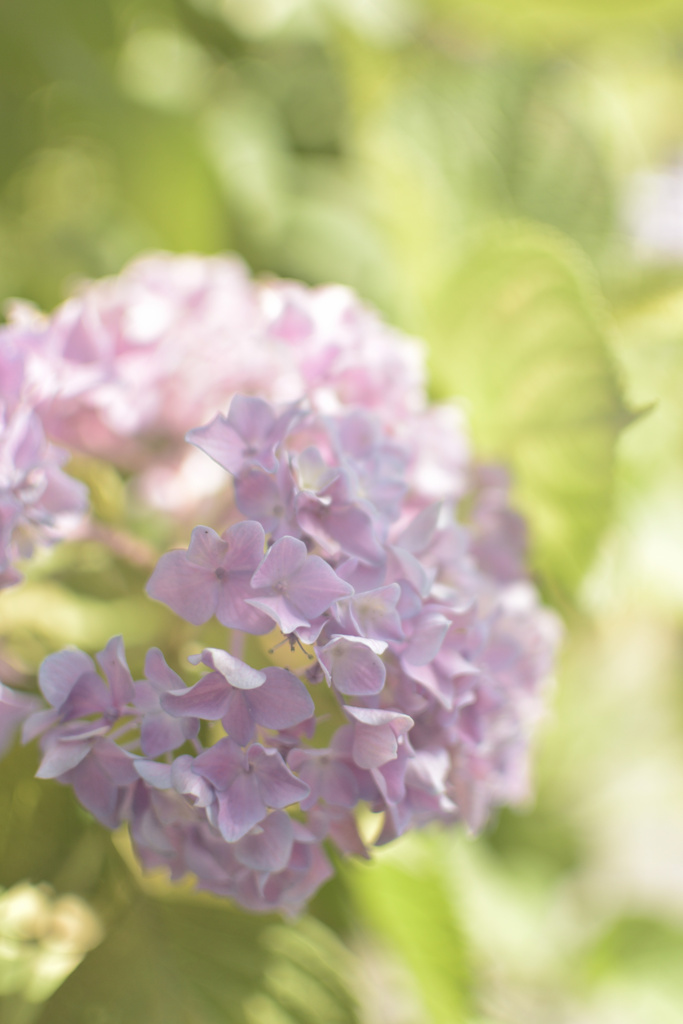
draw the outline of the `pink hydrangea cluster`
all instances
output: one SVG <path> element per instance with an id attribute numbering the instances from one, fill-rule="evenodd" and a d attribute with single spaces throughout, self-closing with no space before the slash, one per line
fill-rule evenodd
<path id="1" fill-rule="evenodd" d="M 187 431 L 226 406 L 229 397 L 238 391 L 285 403 L 307 394 L 316 407 L 333 410 L 343 405 L 374 410 L 383 420 L 409 414 L 424 405 L 423 357 L 419 345 L 387 326 L 346 288 L 332 285 L 312 290 L 294 281 L 253 282 L 242 262 L 236 257 L 157 254 L 136 259 L 118 276 L 87 284 L 46 319 L 24 302 L 10 306 L 10 322 L 1 332 L 32 353 L 32 359 L 53 382 L 46 394 L 42 412 L 52 435 L 76 449 L 108 458 L 116 464 L 135 468 L 158 461 L 167 449 L 174 452 Z"/>
<path id="2" fill-rule="evenodd" d="M 69 453 L 53 445 L 47 438 L 39 407 L 41 388 L 31 373 L 30 352 L 18 345 L 12 336 L 0 338 L 0 589 L 16 584 L 23 579 L 15 564 L 18 559 L 28 557 L 37 543 L 46 543 L 58 539 L 85 511 L 87 504 L 86 488 L 63 471 L 61 467 Z"/>
<path id="3" fill-rule="evenodd" d="M 91 286 L 45 322 L 24 313 L 6 332 L 27 337 L 38 367 L 49 349 L 60 385 L 41 407 L 55 435 L 102 455 L 124 438 L 126 459 L 154 483 L 152 453 L 162 440 L 177 451 L 182 432 L 224 482 L 215 522 L 194 527 L 187 548 L 164 553 L 146 586 L 148 594 L 197 627 L 214 619 L 225 629 L 223 647 L 206 648 L 189 660 L 207 671 L 188 686 L 155 647 L 147 653 L 143 680 L 132 680 L 120 636 L 96 656 L 106 683 L 86 653 L 67 649 L 45 659 L 38 681 L 46 704 L 38 711 L 0 693 L 14 720 L 24 716 L 24 740 L 40 738 L 43 755 L 37 775 L 70 784 L 85 807 L 111 829 L 127 821 L 135 849 L 145 867 L 166 866 L 174 879 L 191 872 L 201 886 L 257 911 L 298 911 L 331 873 L 330 850 L 367 857 L 369 848 L 433 821 L 464 822 L 476 832 L 496 805 L 521 799 L 526 794 L 529 739 L 557 642 L 557 624 L 524 574 L 524 526 L 509 507 L 504 473 L 472 464 L 456 408 L 427 405 L 418 346 L 385 327 L 343 288 L 308 289 L 292 283 L 250 284 L 239 264 L 223 258 L 151 257 L 133 264 L 120 278 Z M 283 643 L 286 658 L 273 658 L 273 648 Z"/>

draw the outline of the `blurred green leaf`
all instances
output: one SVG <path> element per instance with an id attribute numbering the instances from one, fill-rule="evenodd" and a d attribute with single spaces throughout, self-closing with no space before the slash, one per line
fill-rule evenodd
<path id="1" fill-rule="evenodd" d="M 53 648 L 72 643 L 90 650 L 103 647 L 114 634 L 122 633 L 127 644 L 152 646 L 167 634 L 169 623 L 173 621 L 165 608 L 141 594 L 110 601 L 97 599 L 88 594 L 79 594 L 55 582 L 27 583 L 10 596 L 6 590 L 0 597 L 0 609 L 3 615 L 3 630 L 18 644 L 24 640 L 49 641 Z"/>
<path id="2" fill-rule="evenodd" d="M 607 975 L 618 973 L 624 969 L 645 975 L 649 973 L 677 981 L 679 986 L 683 985 L 683 978 L 680 970 L 683 954 L 683 929 L 679 924 L 654 918 L 633 916 L 621 918 L 611 923 L 605 931 L 582 952 L 582 970 L 587 981 L 594 984 Z"/>
<path id="3" fill-rule="evenodd" d="M 70 459 L 67 469 L 69 474 L 87 485 L 91 513 L 106 522 L 119 522 L 123 518 L 126 507 L 126 495 L 125 484 L 115 466 L 103 460 L 81 455 L 76 455 Z"/>
<path id="4" fill-rule="evenodd" d="M 45 1006 L 36 1024 L 201 1024 L 268 1024 L 275 1021 L 291 1024 L 354 1024 L 358 1019 L 344 964 L 349 955 L 320 923 L 307 921 L 287 926 L 262 917 L 235 910 L 226 903 L 140 896 L 112 929 L 105 942 L 88 957 Z"/>
<path id="5" fill-rule="evenodd" d="M 17 747 L 3 758 L 0 776 L 0 885 L 8 887 L 24 879 L 35 881 L 51 881 L 69 856 L 73 846 L 88 827 L 88 818 L 81 810 L 71 790 L 54 782 L 45 783 L 33 777 L 39 759 L 34 745 L 22 748 Z"/>
<path id="6" fill-rule="evenodd" d="M 471 1000 L 471 972 L 466 942 L 458 923 L 452 895 L 448 889 L 438 844 L 431 844 L 422 837 L 400 840 L 403 857 L 396 851 L 369 864 L 349 864 L 347 871 L 349 885 L 360 917 L 366 920 L 384 945 L 395 952 L 414 977 L 430 1024 L 457 1024 L 470 1020 Z"/>
<path id="7" fill-rule="evenodd" d="M 609 347 L 610 327 L 596 284 L 579 253 L 564 238 L 531 225 L 515 224 L 494 230 L 470 248 L 435 299 L 431 369 L 436 397 L 461 396 L 469 409 L 478 456 L 508 463 L 513 473 L 516 500 L 530 522 L 533 563 L 553 592 L 565 595 L 578 585 L 610 516 L 615 447 L 620 431 L 629 421 Z"/>
<path id="8" fill-rule="evenodd" d="M 448 0 L 427 0 L 427 6 L 461 29 L 469 28 L 504 42 L 545 49 L 563 44 L 567 46 L 595 35 L 652 29 L 656 25 L 666 24 L 672 26 L 680 23 L 681 10 L 677 0 L 620 0 L 619 4 L 611 0 L 553 0 L 552 4 L 543 0 L 518 0 L 513 4 L 500 0 L 459 0 L 457 5 Z"/>
<path id="9" fill-rule="evenodd" d="M 47 882 L 57 891 L 74 893 L 92 902 L 107 916 L 120 898 L 125 898 L 132 883 L 129 873 L 112 844 L 110 831 L 101 826 L 82 808 L 70 787 L 56 782 L 36 779 L 34 773 L 40 760 L 35 743 L 25 747 L 17 746 L 3 758 L 0 780 L 0 886 L 8 887 L 25 880 L 36 884 Z"/>

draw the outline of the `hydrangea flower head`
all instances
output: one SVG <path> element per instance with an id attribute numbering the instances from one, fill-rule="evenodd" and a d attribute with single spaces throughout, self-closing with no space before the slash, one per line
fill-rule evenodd
<path id="1" fill-rule="evenodd" d="M 367 857 L 370 839 L 357 828 L 360 807 L 376 815 L 375 843 L 384 843 L 431 822 L 462 823 L 476 832 L 496 806 L 525 796 L 529 740 L 557 643 L 557 621 L 541 605 L 524 569 L 524 529 L 507 502 L 507 480 L 500 470 L 473 464 L 458 409 L 427 404 L 419 345 L 385 326 L 342 287 L 311 289 L 289 282 L 251 283 L 240 263 L 224 258 L 152 256 L 135 262 L 118 278 L 90 285 L 48 320 L 14 323 L 4 330 L 14 344 L 23 331 L 35 378 L 52 358 L 59 386 L 36 397 L 37 414 L 54 437 L 137 468 L 140 490 L 172 510 L 198 508 L 205 493 L 201 471 L 194 491 L 184 450 L 213 469 L 211 516 L 187 532 L 186 546 L 162 554 L 147 584 L 147 594 L 194 627 L 215 620 L 224 640 L 189 659 L 204 672 L 188 686 L 156 647 L 147 653 L 143 680 L 131 678 L 121 639 L 115 637 L 97 657 L 104 679 L 85 653 L 70 649 L 47 657 L 39 676 L 46 707 L 32 711 L 24 726 L 25 738 L 39 737 L 44 752 L 38 774 L 72 785 L 82 803 L 109 828 L 127 822 L 135 849 L 145 867 L 166 865 L 173 879 L 192 872 L 201 886 L 257 911 L 297 912 L 332 872 L 328 850 Z M 6 699 L 8 722 L 21 714 L 22 702 Z M 273 648 L 285 644 L 285 664 L 273 662 Z"/>

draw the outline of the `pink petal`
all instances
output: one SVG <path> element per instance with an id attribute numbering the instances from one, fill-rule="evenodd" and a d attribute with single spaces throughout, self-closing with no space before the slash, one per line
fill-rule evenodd
<path id="1" fill-rule="evenodd" d="M 406 550 L 417 556 L 426 549 L 432 541 L 443 506 L 443 502 L 436 502 L 420 511 L 400 534 L 395 542 L 397 546 Z"/>
<path id="2" fill-rule="evenodd" d="M 318 654 L 320 662 L 328 678 L 336 689 L 345 694 L 366 696 L 378 694 L 383 688 L 386 676 L 386 670 L 383 662 L 373 648 L 373 644 L 380 646 L 379 642 L 366 640 L 359 638 L 342 636 L 333 638 L 331 642 L 319 649 Z"/>
<path id="3" fill-rule="evenodd" d="M 255 443 L 259 442 L 264 443 L 268 438 L 275 423 L 275 414 L 269 403 L 259 397 L 243 395 L 238 393 L 232 399 L 227 419 L 242 438 Z"/>
<path id="4" fill-rule="evenodd" d="M 361 594 L 357 593 L 349 600 L 350 615 L 357 630 L 361 636 L 381 640 L 401 640 L 404 636 L 401 620 L 396 610 L 401 594 L 401 587 L 395 582 L 385 586 Z"/>
<path id="5" fill-rule="evenodd" d="M 144 669 L 145 677 L 159 689 L 168 690 L 178 689 L 182 687 L 183 681 L 181 677 L 169 667 L 160 648 L 150 648 L 145 658 Z"/>
<path id="6" fill-rule="evenodd" d="M 302 541 L 290 536 L 285 536 L 276 541 L 270 549 L 260 567 L 256 570 L 252 579 L 252 588 L 275 588 L 279 584 L 286 583 L 292 575 L 302 568 L 308 556 L 306 546 Z"/>
<path id="7" fill-rule="evenodd" d="M 161 556 L 157 565 L 145 588 L 147 594 L 152 598 L 165 604 L 187 621 L 197 626 L 206 622 L 215 614 L 219 585 L 219 581 L 214 572 L 196 565 L 189 561 L 186 551 L 171 551 Z"/>
<path id="8" fill-rule="evenodd" d="M 231 739 L 226 737 L 221 739 L 211 747 L 200 754 L 193 762 L 193 770 L 199 773 L 209 781 L 217 790 L 224 791 L 228 789 L 237 777 L 244 772 L 246 765 L 245 757 L 237 744 Z"/>
<path id="9" fill-rule="evenodd" d="M 237 572 L 229 570 L 224 578 L 219 581 L 215 614 L 219 622 L 229 628 L 238 628 L 255 635 L 261 635 L 270 631 L 273 627 L 272 619 L 263 612 L 254 607 L 251 603 L 254 593 L 251 583 L 251 572 Z"/>
<path id="10" fill-rule="evenodd" d="M 172 762 L 171 769 L 171 778 L 172 784 L 176 791 L 186 796 L 190 796 L 195 806 L 202 807 L 211 807 L 215 801 L 214 787 L 203 775 L 193 769 L 198 760 L 188 755 L 181 755 Z"/>
<path id="11" fill-rule="evenodd" d="M 240 472 L 244 464 L 245 443 L 237 431 L 222 414 L 218 413 L 210 423 L 202 427 L 190 430 L 186 436 L 186 440 L 197 447 L 230 473 L 234 475 Z"/>
<path id="12" fill-rule="evenodd" d="M 266 681 L 262 687 L 249 693 L 248 699 L 255 721 L 266 728 L 277 729 L 285 729 L 304 722 L 314 714 L 315 709 L 313 701 L 304 684 L 288 670 L 277 667 L 265 668 Z"/>
<path id="13" fill-rule="evenodd" d="M 104 712 L 111 709 L 112 696 L 100 676 L 93 672 L 89 672 L 79 677 L 68 696 L 59 709 L 60 719 L 67 720 Z"/>
<path id="14" fill-rule="evenodd" d="M 367 769 L 377 768 L 398 756 L 398 740 L 401 735 L 411 728 L 414 722 L 409 716 L 389 711 L 351 707 L 346 706 L 344 709 L 348 716 L 355 720 L 352 752 L 354 761 L 359 767 Z"/>
<path id="15" fill-rule="evenodd" d="M 266 816 L 254 829 L 235 844 L 234 853 L 240 863 L 252 870 L 271 873 L 283 870 L 289 862 L 293 845 L 293 831 L 291 819 L 284 811 L 276 810 Z"/>
<path id="16" fill-rule="evenodd" d="M 103 670 L 109 683 L 114 706 L 119 710 L 134 697 L 134 690 L 132 678 L 126 660 L 122 637 L 117 635 L 109 641 L 104 649 L 96 655 L 98 663 Z"/>
<path id="17" fill-rule="evenodd" d="M 353 593 L 353 589 L 346 581 L 342 580 L 322 558 L 311 554 L 292 578 L 289 593 L 290 603 L 310 621 L 324 612 L 334 601 Z"/>
<path id="18" fill-rule="evenodd" d="M 336 554 L 340 551 L 373 564 L 382 562 L 384 555 L 384 548 L 377 542 L 372 518 L 362 508 L 350 503 L 340 505 L 335 502 L 328 506 L 302 499 L 297 505 L 297 519 L 302 529 L 316 540 L 331 554 Z"/>
<path id="19" fill-rule="evenodd" d="M 45 779 L 56 778 L 78 765 L 90 752 L 93 744 L 91 740 L 72 741 L 68 742 L 57 740 L 50 743 L 35 774 L 37 778 Z"/>
<path id="20" fill-rule="evenodd" d="M 272 596 L 265 594 L 255 598 L 249 599 L 247 603 L 270 617 L 278 626 L 284 634 L 288 634 L 301 627 L 309 627 L 311 623 L 295 610 L 284 596 L 277 594 Z"/>
<path id="21" fill-rule="evenodd" d="M 140 737 L 140 745 L 143 752 L 147 757 L 154 758 L 173 750 L 182 745 L 187 738 L 182 721 L 159 710 L 159 713 L 146 715 L 141 724 Z M 197 720 L 193 732 L 194 736 L 198 733 L 199 723 Z"/>
<path id="22" fill-rule="evenodd" d="M 135 759 L 134 764 L 137 774 L 152 787 L 160 789 L 168 789 L 172 788 L 172 782 L 171 775 L 172 769 L 171 765 L 142 759 Z"/>
<path id="23" fill-rule="evenodd" d="M 220 673 L 232 686 L 244 690 L 250 690 L 261 686 L 266 681 L 266 676 L 263 671 L 255 669 L 221 649 L 205 648 L 200 655 L 191 656 L 187 659 L 195 665 L 200 662 Z"/>
<path id="24" fill-rule="evenodd" d="M 403 654 L 403 658 L 408 664 L 425 665 L 432 661 L 438 654 L 451 623 L 443 614 L 433 611 L 428 611 L 421 614 L 417 620 L 411 637 Z"/>
<path id="25" fill-rule="evenodd" d="M 190 542 L 186 554 L 188 561 L 201 568 L 213 571 L 222 564 L 228 549 L 226 542 L 212 529 L 206 526 L 198 526 L 193 529 Z"/>
<path id="26" fill-rule="evenodd" d="M 261 524 L 255 521 L 237 522 L 222 534 L 228 551 L 223 563 L 232 572 L 246 572 L 253 573 L 264 558 L 265 548 L 265 533 Z"/>
<path id="27" fill-rule="evenodd" d="M 117 812 L 121 790 L 112 780 L 95 757 L 89 757 L 71 770 L 65 780 L 73 787 L 79 800 L 101 823 L 110 828 L 116 828 L 120 822 Z"/>
<path id="28" fill-rule="evenodd" d="M 92 659 L 82 651 L 75 649 L 66 649 L 47 656 L 40 665 L 38 678 L 40 690 L 51 705 L 57 709 L 65 701 L 78 678 L 85 673 L 95 673 L 95 665 Z"/>
<path id="29" fill-rule="evenodd" d="M 227 842 L 234 842 L 240 839 L 265 817 L 267 811 L 261 795 L 259 783 L 254 773 L 238 775 L 228 790 L 218 796 L 218 805 L 217 826 Z"/>
<path id="30" fill-rule="evenodd" d="M 226 712 L 222 718 L 222 723 L 229 736 L 240 746 L 246 746 L 254 739 L 254 720 L 246 692 L 239 690 L 231 690 Z M 261 688 L 254 693 L 260 693 Z"/>
<path id="31" fill-rule="evenodd" d="M 22 743 L 26 744 L 34 739 L 46 730 L 59 721 L 59 717 L 58 712 L 52 709 L 35 711 L 23 724 L 21 737 Z"/>
<path id="32" fill-rule="evenodd" d="M 273 749 L 267 749 L 259 744 L 252 744 L 247 753 L 249 761 L 253 768 L 254 775 L 258 778 L 260 792 L 267 806 L 274 808 L 283 808 L 300 800 L 308 795 L 310 791 L 307 785 L 295 777 L 285 764 L 279 752 Z"/>
<path id="33" fill-rule="evenodd" d="M 160 702 L 162 709 L 175 717 L 193 717 L 213 721 L 222 718 L 226 711 L 231 691 L 224 677 L 215 671 L 201 678 L 194 686 L 182 691 L 172 691 L 161 695 Z"/>
<path id="34" fill-rule="evenodd" d="M 134 756 L 119 747 L 115 742 L 110 739 L 104 737 L 96 741 L 93 751 L 93 755 L 116 785 L 121 786 L 137 781 L 138 775 L 134 765 L 135 760 Z"/>

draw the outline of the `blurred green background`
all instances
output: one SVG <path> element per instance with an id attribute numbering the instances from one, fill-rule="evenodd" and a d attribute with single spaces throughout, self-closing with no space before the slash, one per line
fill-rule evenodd
<path id="1" fill-rule="evenodd" d="M 480 453 L 513 466 L 516 501 L 531 520 L 533 570 L 545 597 L 566 617 L 567 641 L 535 758 L 536 800 L 528 809 L 502 812 L 480 839 L 442 832 L 407 837 L 381 853 L 374 865 L 345 865 L 298 922 L 256 918 L 136 875 L 123 839 L 113 843 L 56 783 L 34 782 L 35 751 L 15 751 L 0 770 L 0 1015 L 4 1024 L 343 1024 L 682 1024 L 683 1011 L 683 169 L 683 8 L 675 0 L 128 0 L 1 0 L 0 5 L 0 297 L 27 297 L 49 310 L 81 279 L 115 272 L 141 250 L 239 251 L 257 272 L 350 284 L 392 322 L 428 340 L 433 397 L 462 397 Z M 82 546 L 42 559 L 25 586 L 0 597 L 5 658 L 30 673 L 45 653 L 70 641 L 95 649 L 120 630 L 135 647 L 159 641 L 170 622 L 158 610 L 141 617 L 141 589 L 149 569 Z M 117 480 L 90 466 L 96 512 L 104 522 L 115 516 Z M 49 993 L 99 938 L 103 941 L 53 994 Z M 52 888 L 11 888 L 26 879 Z M 60 904 L 62 892 L 86 903 Z"/>

